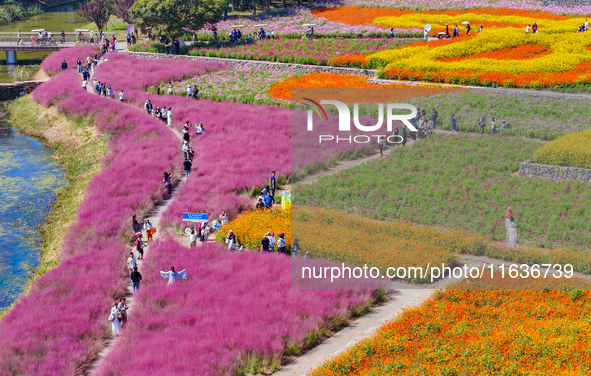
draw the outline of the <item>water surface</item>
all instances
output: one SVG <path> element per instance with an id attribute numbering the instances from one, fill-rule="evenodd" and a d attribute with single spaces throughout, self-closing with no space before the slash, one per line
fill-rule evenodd
<path id="1" fill-rule="evenodd" d="M 64 175 L 56 161 L 52 159 L 52 153 L 38 141 L 25 136 L 9 126 L 6 121 L 8 114 L 4 106 L 0 103 L 0 309 L 7 307 L 21 294 L 29 278 L 32 269 L 39 265 L 39 254 L 40 236 L 38 231 L 48 213 L 57 193 L 64 184 Z"/>

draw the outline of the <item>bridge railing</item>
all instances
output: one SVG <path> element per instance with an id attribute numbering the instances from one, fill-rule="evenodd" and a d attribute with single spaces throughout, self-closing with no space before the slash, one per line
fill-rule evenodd
<path id="1" fill-rule="evenodd" d="M 85 34 L 81 40 L 78 36 L 78 33 L 72 32 L 66 32 L 64 40 L 62 41 L 61 33 L 53 34 L 51 39 L 48 37 L 39 37 L 37 33 L 23 32 L 21 34 L 21 38 L 19 38 L 17 32 L 0 32 L 0 46 L 4 47 L 11 46 L 17 47 L 21 46 L 34 47 L 55 47 L 63 44 L 61 42 L 68 44 L 68 46 L 77 45 L 97 44 L 100 42 L 98 33 L 93 34 L 92 42 L 89 34 Z M 116 33 L 111 32 L 108 32 L 103 34 L 109 38 Z M 30 39 L 34 36 L 34 40 Z"/>

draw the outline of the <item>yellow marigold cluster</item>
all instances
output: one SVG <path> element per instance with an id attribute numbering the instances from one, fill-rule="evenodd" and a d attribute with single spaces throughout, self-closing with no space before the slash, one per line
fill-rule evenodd
<path id="1" fill-rule="evenodd" d="M 371 64 L 391 69 L 398 69 L 423 72 L 434 71 L 471 71 L 520 74 L 525 73 L 550 73 L 565 72 L 570 70 L 579 64 L 591 60 L 591 52 L 587 47 L 591 46 L 591 33 L 547 33 L 527 34 L 523 31 L 509 28 L 503 29 L 491 29 L 474 37 L 466 38 L 454 43 L 440 43 L 434 42 L 379 52 L 368 56 L 368 60 Z M 474 58 L 451 62 L 437 61 L 445 58 L 465 56 L 519 46 L 525 44 L 538 44 L 550 48 L 552 52 L 537 58 L 522 60 L 497 60 L 489 58 Z"/>
<path id="2" fill-rule="evenodd" d="M 591 128 L 583 131 L 567 134 L 556 139 L 540 148 L 534 153 L 532 161 L 536 163 L 561 166 L 565 166 L 587 168 L 591 168 Z"/>

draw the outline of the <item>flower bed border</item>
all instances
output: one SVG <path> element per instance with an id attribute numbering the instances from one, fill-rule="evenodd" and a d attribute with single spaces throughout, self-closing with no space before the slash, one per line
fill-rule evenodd
<path id="1" fill-rule="evenodd" d="M 528 161 L 524 161 L 519 164 L 519 175 L 534 178 L 540 178 L 558 180 L 572 180 L 591 184 L 591 169 L 576 167 L 549 165 L 535 163 L 531 163 Z"/>

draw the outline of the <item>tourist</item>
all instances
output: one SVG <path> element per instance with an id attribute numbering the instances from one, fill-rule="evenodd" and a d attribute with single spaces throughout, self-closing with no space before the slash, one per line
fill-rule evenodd
<path id="1" fill-rule="evenodd" d="M 402 145 L 405 146 L 407 141 L 406 128 L 407 127 L 403 126 L 401 132 L 402 141 Z"/>
<path id="2" fill-rule="evenodd" d="M 109 84 L 108 89 L 109 98 L 112 99 L 114 98 L 114 91 L 110 85 Z"/>
<path id="3" fill-rule="evenodd" d="M 267 234 L 265 234 L 261 241 L 261 251 L 264 252 L 269 252 L 270 242 L 269 238 L 268 240 Z"/>
<path id="4" fill-rule="evenodd" d="M 171 196 L 172 192 L 171 176 L 169 173 L 165 172 L 164 171 L 163 182 L 167 190 L 168 196 Z"/>
<path id="5" fill-rule="evenodd" d="M 491 123 L 491 135 L 495 135 L 496 133 L 496 119 L 493 117 L 492 116 Z"/>
<path id="6" fill-rule="evenodd" d="M 510 126 L 506 121 L 507 120 L 503 120 L 500 127 L 500 130 L 507 128 L 507 129 L 511 127 Z"/>
<path id="7" fill-rule="evenodd" d="M 134 233 L 138 232 L 141 227 L 138 222 L 137 217 L 136 215 L 133 215 L 132 220 L 132 228 Z"/>
<path id="8" fill-rule="evenodd" d="M 505 224 L 505 228 L 508 229 L 511 223 L 514 222 L 514 215 L 511 207 L 508 207 L 505 214 L 506 218 Z"/>
<path id="9" fill-rule="evenodd" d="M 120 90 L 119 97 L 120 102 L 124 102 L 124 94 L 123 90 Z"/>
<path id="10" fill-rule="evenodd" d="M 284 233 L 279 233 L 281 234 L 278 234 L 277 246 L 277 250 L 279 254 L 285 254 L 287 253 L 286 246 L 286 242 Z"/>
<path id="11" fill-rule="evenodd" d="M 452 114 L 451 121 L 451 130 L 454 134 L 456 132 L 457 118 L 456 120 L 455 114 Z"/>
<path id="12" fill-rule="evenodd" d="M 152 105 L 150 100 L 149 99 L 145 101 L 144 108 L 148 114 L 151 114 L 152 110 Z"/>
<path id="13" fill-rule="evenodd" d="M 275 203 L 275 200 L 270 191 L 268 191 L 266 195 L 263 199 L 266 208 L 272 208 Z"/>
<path id="14" fill-rule="evenodd" d="M 137 265 L 137 261 L 135 257 L 134 256 L 133 252 L 130 252 L 130 255 L 126 262 L 130 274 Z"/>
<path id="15" fill-rule="evenodd" d="M 532 34 L 534 34 L 538 32 L 538 26 L 535 21 L 534 21 L 532 25 Z"/>
<path id="16" fill-rule="evenodd" d="M 138 233 L 136 233 L 136 237 L 135 244 L 138 257 L 138 260 L 142 260 L 143 259 L 144 249 L 143 239 L 142 238 L 141 231 L 138 231 Z"/>
<path id="17" fill-rule="evenodd" d="M 146 218 L 144 222 L 144 223 L 143 227 L 146 233 L 147 243 L 148 247 L 150 243 L 153 237 L 153 233 L 155 232 L 155 229 L 149 220 L 149 219 Z"/>
<path id="18" fill-rule="evenodd" d="M 480 25 L 479 30 L 478 28 L 478 33 L 481 33 L 483 29 L 483 25 Z"/>
<path id="19" fill-rule="evenodd" d="M 130 276 L 132 283 L 132 291 L 134 295 L 138 289 L 139 291 L 140 283 L 141 279 L 142 281 L 142 277 L 140 273 L 138 270 L 137 266 L 136 266 Z"/>
<path id="20" fill-rule="evenodd" d="M 437 123 L 438 114 L 437 110 L 434 108 L 433 108 L 432 113 L 433 120 L 434 122 L 435 127 Z"/>
<path id="21" fill-rule="evenodd" d="M 170 271 L 166 272 L 162 271 L 160 271 L 160 275 L 165 279 L 169 278 L 168 279 L 167 287 L 168 286 L 169 287 L 180 280 L 181 279 L 187 279 L 187 274 L 185 269 L 179 272 L 175 271 L 175 268 L 172 266 Z"/>
<path id="22" fill-rule="evenodd" d="M 459 37 L 459 29 L 457 25 L 457 23 L 454 27 L 452 33 L 453 31 L 453 37 Z"/>
<path id="23" fill-rule="evenodd" d="M 63 60 L 62 64 L 61 62 L 61 68 L 62 70 L 66 70 L 67 69 L 67 65 L 66 60 Z"/>
<path id="24" fill-rule="evenodd" d="M 517 245 L 517 235 L 516 226 L 514 222 L 512 222 L 507 230 L 506 240 L 507 238 L 507 245 L 510 247 L 516 247 Z"/>
<path id="25" fill-rule="evenodd" d="M 270 188 L 273 196 L 275 195 L 276 185 L 275 171 L 272 171 L 272 174 L 270 180 Z"/>
<path id="26" fill-rule="evenodd" d="M 189 154 L 189 150 L 191 150 L 191 146 L 189 145 L 188 141 L 184 140 L 183 142 L 183 146 L 181 147 L 181 151 L 183 151 L 184 157 L 186 159 L 188 158 Z"/>
<path id="27" fill-rule="evenodd" d="M 389 38 L 395 38 L 395 32 L 393 28 L 391 28 Z"/>
<path id="28" fill-rule="evenodd" d="M 234 230 L 230 230 L 227 235 L 225 241 L 225 242 L 228 246 L 228 251 L 232 251 L 236 249 L 236 237 L 233 231 Z"/>
<path id="29" fill-rule="evenodd" d="M 530 25 L 527 25 L 526 28 L 526 34 L 529 34 L 530 30 Z"/>
<path id="30" fill-rule="evenodd" d="M 449 31 L 449 27 L 447 23 L 446 26 L 445 31 L 446 39 L 449 39 L 450 37 Z"/>
<path id="31" fill-rule="evenodd" d="M 197 236 L 194 229 L 191 229 L 189 235 L 188 234 L 188 239 L 189 247 L 193 247 L 196 246 L 196 242 Z"/>
<path id="32" fill-rule="evenodd" d="M 60 38 L 60 42 L 61 44 L 65 44 L 66 40 L 66 35 L 64 31 L 61 31 Z"/>
<path id="33" fill-rule="evenodd" d="M 119 321 L 119 315 L 120 313 L 118 307 L 118 302 L 114 302 L 109 316 L 108 321 L 111 321 L 112 325 L 112 335 L 115 337 L 120 333 L 121 329 L 121 321 Z"/>
<path id="34" fill-rule="evenodd" d="M 166 108 L 164 107 L 163 106 L 160 110 L 161 113 L 160 118 L 166 125 L 167 123 L 167 116 L 168 112 Z"/>
<path id="35" fill-rule="evenodd" d="M 190 140 L 189 127 L 189 121 L 186 121 L 185 125 L 183 127 L 182 131 L 182 135 L 183 141 L 185 141 L 188 143 Z"/>
<path id="36" fill-rule="evenodd" d="M 226 210 L 222 210 L 220 216 L 219 215 L 219 220 L 222 226 L 228 223 L 228 217 L 225 211 Z"/>
<path id="37" fill-rule="evenodd" d="M 261 197 L 259 197 L 255 207 L 255 209 L 261 209 L 265 208 L 265 203 L 264 205 L 263 198 Z"/>
<path id="38" fill-rule="evenodd" d="M 167 111 L 167 126 L 171 127 L 172 123 L 172 111 L 170 107 L 169 107 Z"/>
<path id="39" fill-rule="evenodd" d="M 430 133 L 433 133 L 435 128 L 435 117 L 433 116 L 432 115 L 429 119 L 428 124 L 429 122 L 429 129 Z"/>
<path id="40" fill-rule="evenodd" d="M 20 29 L 17 34 L 18 42 L 17 40 L 17 45 L 22 44 L 20 45 L 24 45 L 23 41 L 22 40 L 22 33 Z"/>
<path id="41" fill-rule="evenodd" d="M 382 155 L 383 157 L 383 152 L 385 144 L 385 137 L 379 136 L 378 137 L 378 144 L 381 157 Z"/>
<path id="42" fill-rule="evenodd" d="M 127 311 L 129 308 L 126 304 L 126 298 L 121 298 L 118 304 L 118 307 L 120 314 L 122 317 L 120 321 L 122 322 L 126 320 L 127 320 Z M 134 270 L 136 269 L 138 268 L 134 268 Z"/>
<path id="43" fill-rule="evenodd" d="M 202 123 L 198 123 L 194 125 L 197 134 L 202 134 L 204 133 L 204 129 Z"/>
<path id="44" fill-rule="evenodd" d="M 480 129 L 480 133 L 483 134 L 484 132 L 485 125 L 486 119 L 486 114 L 483 114 L 483 115 L 479 120 Z"/>
<path id="45" fill-rule="evenodd" d="M 82 73 L 82 63 L 79 57 L 77 60 L 77 67 L 78 73 Z"/>
<path id="46" fill-rule="evenodd" d="M 293 258 L 297 258 L 298 254 L 301 248 L 299 243 L 299 239 L 294 239 L 291 246 L 291 253 Z"/>
<path id="47" fill-rule="evenodd" d="M 584 30 L 587 31 L 588 31 L 589 24 L 587 19 L 586 18 L 584 25 Z"/>
<path id="48" fill-rule="evenodd" d="M 268 232 L 269 246 L 269 251 L 274 253 L 275 249 L 276 240 L 273 232 Z"/>
<path id="49" fill-rule="evenodd" d="M 82 86 L 85 91 L 87 90 L 87 80 L 83 80 L 82 82 Z"/>
<path id="50" fill-rule="evenodd" d="M 309 257 L 309 251 L 305 251 L 304 258 L 304 260 L 307 260 Z"/>
<path id="51" fill-rule="evenodd" d="M 190 98 L 192 97 L 192 88 L 190 84 L 188 84 L 187 87 L 187 97 Z"/>
<path id="52" fill-rule="evenodd" d="M 192 164 L 190 160 L 189 161 L 188 156 L 186 156 L 184 162 L 183 161 L 183 166 L 185 174 L 185 177 L 188 179 L 190 175 L 191 171 Z"/>
<path id="53" fill-rule="evenodd" d="M 170 81 L 168 85 L 168 89 L 167 93 L 168 95 L 172 95 L 174 92 L 173 86 L 171 82 Z"/>
<path id="54" fill-rule="evenodd" d="M 210 229 L 207 222 L 204 222 L 201 227 L 201 233 L 200 240 L 202 243 L 207 241 L 209 237 L 210 231 Z"/>

